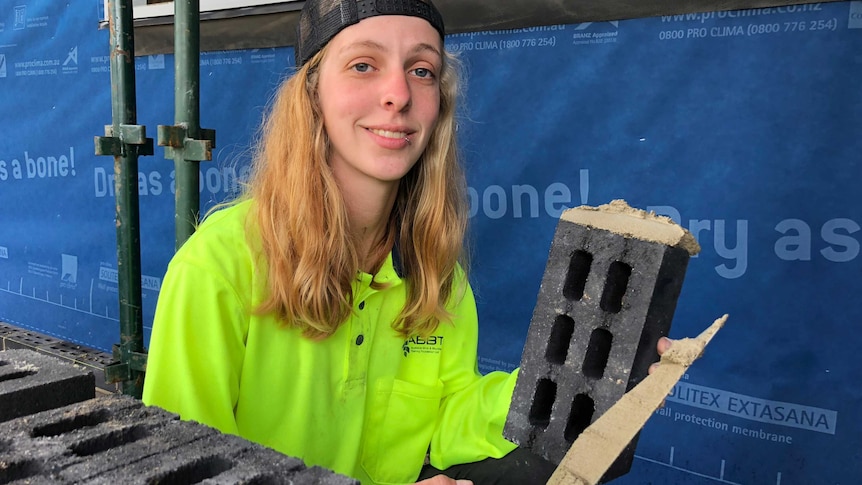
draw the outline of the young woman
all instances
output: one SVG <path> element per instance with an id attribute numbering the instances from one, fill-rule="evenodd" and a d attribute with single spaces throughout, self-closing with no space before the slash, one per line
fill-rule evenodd
<path id="1" fill-rule="evenodd" d="M 359 479 L 364 484 L 411 483 L 444 470 L 449 476 L 464 476 L 485 483 L 544 483 L 554 466 L 516 448 L 501 436 L 516 376 L 499 372 L 481 376 L 476 369 L 478 327 L 475 302 L 460 261 L 467 217 L 464 178 L 456 156 L 454 111 L 458 84 L 452 58 L 444 52 L 442 19 L 433 5 L 422 0 L 393 0 L 385 2 L 306 0 L 298 30 L 297 71 L 279 89 L 264 124 L 247 193 L 239 200 L 209 217 L 171 260 L 157 305 L 144 390 L 144 401 L 318 465 Z M 433 483 L 455 483 L 451 478 L 436 476 Z"/>

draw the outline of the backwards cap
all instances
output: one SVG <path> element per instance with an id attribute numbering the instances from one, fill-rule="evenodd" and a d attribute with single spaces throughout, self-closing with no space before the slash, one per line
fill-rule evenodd
<path id="1" fill-rule="evenodd" d="M 445 31 L 442 16 L 430 0 L 306 0 L 297 27 L 295 54 L 295 66 L 299 67 L 306 63 L 312 56 L 318 52 L 338 33 L 345 28 L 356 23 L 365 18 L 382 15 L 402 15 L 422 18 L 427 21 L 444 37 Z"/>

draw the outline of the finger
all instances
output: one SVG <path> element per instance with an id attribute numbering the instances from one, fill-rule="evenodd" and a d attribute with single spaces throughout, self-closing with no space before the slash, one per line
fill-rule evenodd
<path id="1" fill-rule="evenodd" d="M 417 483 L 417 485 L 453 485 L 451 484 L 460 485 L 473 485 L 473 482 L 469 480 L 455 480 L 442 474 L 439 474 L 435 476 Z"/>
<path id="2" fill-rule="evenodd" d="M 659 355 L 664 354 L 671 346 L 673 342 L 672 340 L 666 337 L 661 337 L 657 343 L 657 351 Z"/>
<path id="3" fill-rule="evenodd" d="M 654 363 L 649 367 L 648 372 L 650 374 L 651 374 L 659 367 L 659 363 Z"/>

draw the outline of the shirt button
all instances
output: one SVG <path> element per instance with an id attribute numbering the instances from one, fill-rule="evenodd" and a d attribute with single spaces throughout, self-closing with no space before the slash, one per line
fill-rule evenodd
<path id="1" fill-rule="evenodd" d="M 364 309 L 365 305 L 365 301 L 363 301 L 359 303 L 358 307 L 360 310 Z"/>
<path id="2" fill-rule="evenodd" d="M 358 335 L 355 341 L 355 342 L 357 346 L 362 344 L 364 340 L 364 336 L 361 334 L 359 335 Z"/>

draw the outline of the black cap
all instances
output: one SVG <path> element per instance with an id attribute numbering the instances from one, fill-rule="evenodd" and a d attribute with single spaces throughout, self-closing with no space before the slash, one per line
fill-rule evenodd
<path id="1" fill-rule="evenodd" d="M 381 15 L 401 15 L 419 17 L 429 22 L 440 33 L 441 38 L 446 35 L 442 16 L 430 0 L 307 0 L 302 10 L 297 28 L 295 51 L 295 62 L 297 67 L 301 66 L 326 45 L 341 30 L 366 18 Z"/>

